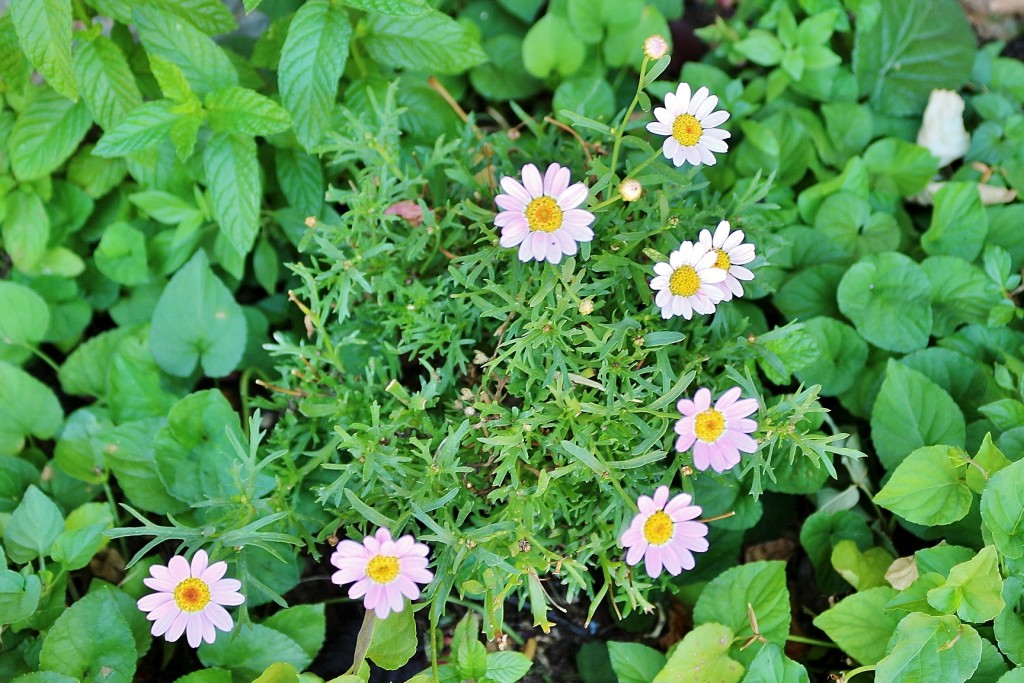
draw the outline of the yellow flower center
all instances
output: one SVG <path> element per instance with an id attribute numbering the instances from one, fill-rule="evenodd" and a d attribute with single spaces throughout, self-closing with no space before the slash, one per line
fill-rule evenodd
<path id="1" fill-rule="evenodd" d="M 697 120 L 692 114 L 685 114 L 677 116 L 673 124 L 672 133 L 672 137 L 681 145 L 687 147 L 693 146 L 697 144 L 701 138 L 703 133 L 703 128 Z"/>
<path id="2" fill-rule="evenodd" d="M 181 611 L 194 613 L 202 610 L 210 601 L 210 590 L 208 584 L 200 579 L 194 577 L 183 580 L 175 587 L 173 595 L 175 603 Z"/>
<path id="3" fill-rule="evenodd" d="M 643 529 L 643 534 L 648 543 L 655 545 L 661 545 L 672 539 L 674 528 L 674 523 L 670 516 L 663 511 L 657 511 L 650 516 L 645 523 Z"/>
<path id="4" fill-rule="evenodd" d="M 712 408 L 710 408 L 696 415 L 694 430 L 696 437 L 702 441 L 708 443 L 713 443 L 720 437 L 725 428 L 725 419 L 722 413 Z"/>
<path id="5" fill-rule="evenodd" d="M 554 198 L 545 195 L 534 199 L 527 205 L 525 213 L 530 229 L 534 231 L 541 231 L 549 233 L 556 231 L 562 224 L 563 213 Z"/>
<path id="6" fill-rule="evenodd" d="M 728 254 L 723 249 L 716 249 L 717 257 L 713 267 L 723 270 L 728 271 L 731 266 L 731 261 Z"/>
<path id="7" fill-rule="evenodd" d="M 366 572 L 368 577 L 375 582 L 379 584 L 387 584 L 393 581 L 399 575 L 399 562 L 397 557 L 391 556 L 377 555 L 368 562 Z"/>
<path id="8" fill-rule="evenodd" d="M 695 269 L 691 266 L 683 265 L 672 273 L 669 279 L 669 289 L 672 294 L 687 297 L 694 295 L 700 289 L 701 281 Z"/>

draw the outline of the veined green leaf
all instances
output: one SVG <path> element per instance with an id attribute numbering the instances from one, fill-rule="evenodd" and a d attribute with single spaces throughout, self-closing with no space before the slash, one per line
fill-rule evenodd
<path id="1" fill-rule="evenodd" d="M 179 66 L 193 90 L 200 95 L 228 86 L 238 84 L 238 75 L 224 50 L 189 21 L 172 13 L 151 7 L 137 8 L 133 15 L 141 39 L 148 52 L 163 58 Z"/>
<path id="2" fill-rule="evenodd" d="M 41 382 L 19 368 L 4 362 L 0 362 L 0 455 L 15 455 L 23 449 L 25 436 L 31 435 L 41 439 L 53 438 L 63 422 L 63 410 L 52 390 Z"/>
<path id="3" fill-rule="evenodd" d="M 429 13 L 411 17 L 402 17 L 379 14 L 369 15 L 366 22 L 367 34 L 363 43 L 371 56 L 378 62 L 386 65 L 444 74 L 458 74 L 486 61 L 487 57 L 478 40 L 464 26 L 441 12 L 432 9 Z"/>
<path id="4" fill-rule="evenodd" d="M 128 114 L 142 103 L 142 96 L 127 62 L 119 47 L 111 39 L 99 34 L 92 40 L 80 40 L 74 53 L 73 68 L 84 101 L 94 120 L 105 130 L 109 130 Z"/>
<path id="5" fill-rule="evenodd" d="M 134 0 L 86 0 L 87 4 L 91 5 L 100 14 L 111 18 L 123 24 L 128 24 L 132 22 L 132 9 L 142 4 Z"/>
<path id="6" fill-rule="evenodd" d="M 301 7 L 291 23 L 281 54 L 278 73 L 279 87 L 283 104 L 291 115 L 297 139 L 308 150 L 315 148 L 320 140 L 336 99 L 338 83 L 348 57 L 348 45 L 352 30 L 346 13 L 343 9 L 332 6 L 327 0 L 312 0 Z"/>
<path id="7" fill-rule="evenodd" d="M 145 103 L 131 112 L 101 138 L 93 151 L 99 157 L 119 157 L 152 147 L 160 143 L 168 134 L 178 118 L 171 108 L 171 102 L 164 100 Z"/>
<path id="8" fill-rule="evenodd" d="M 274 101 L 247 88 L 232 86 L 211 93 L 206 97 L 205 102 L 209 124 L 214 131 L 242 135 L 267 135 L 284 131 L 290 126 L 290 119 L 288 113 Z"/>
<path id="9" fill-rule="evenodd" d="M 221 229 L 238 251 L 244 254 L 251 249 L 259 227 L 259 216 L 261 193 L 256 146 L 254 140 L 219 132 L 211 137 L 207 144 L 204 156 L 207 182 L 211 194 L 213 210 Z"/>
<path id="10" fill-rule="evenodd" d="M 71 32 L 72 15 L 71 0 L 11 0 L 10 11 L 22 48 L 35 68 L 45 77 L 52 88 L 72 99 L 77 101 L 78 93 L 73 74 L 71 52 Z"/>
<path id="11" fill-rule="evenodd" d="M 13 91 L 19 91 L 23 89 L 29 78 L 32 68 L 20 46 L 14 24 L 9 13 L 0 18 L 0 90 L 5 89 Z"/>
<path id="12" fill-rule="evenodd" d="M 318 216 L 323 205 L 324 191 L 323 169 L 318 158 L 298 150 L 279 148 L 275 149 L 275 166 L 278 182 L 288 202 L 306 216 Z"/>
<path id="13" fill-rule="evenodd" d="M 228 33 L 236 29 L 237 25 L 226 3 L 221 0 L 147 0 L 150 5 L 175 14 L 187 20 L 202 32 L 212 36 Z"/>
<path id="14" fill-rule="evenodd" d="M 38 179 L 47 176 L 72 155 L 92 123 L 83 102 L 72 102 L 56 92 L 47 88 L 36 90 L 36 97 L 19 115 L 9 139 L 10 160 L 13 172 L 22 181 Z"/>
<path id="15" fill-rule="evenodd" d="M 174 63 L 156 55 L 148 55 L 152 72 L 158 83 L 165 97 L 179 103 L 197 99 L 180 67 Z"/>
<path id="16" fill-rule="evenodd" d="M 418 15 L 428 10 L 430 6 L 423 0 L 342 0 L 342 4 L 364 11 L 390 15 Z"/>
<path id="17" fill-rule="evenodd" d="M 4 249 L 10 256 L 16 268 L 23 273 L 34 274 L 45 252 L 50 233 L 50 222 L 41 198 L 26 188 L 20 188 L 6 197 L 6 215 L 3 222 L 2 231 Z"/>

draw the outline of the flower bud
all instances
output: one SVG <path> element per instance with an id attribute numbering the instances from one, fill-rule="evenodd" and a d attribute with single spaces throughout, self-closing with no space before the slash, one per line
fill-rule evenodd
<path id="1" fill-rule="evenodd" d="M 649 58 L 653 60 L 658 60 L 668 52 L 668 44 L 663 36 L 655 34 L 644 40 L 643 47 L 644 54 Z"/>
<path id="2" fill-rule="evenodd" d="M 624 202 L 631 202 L 639 199 L 642 193 L 642 184 L 638 181 L 634 179 L 627 179 L 620 184 L 619 188 L 619 192 Z"/>

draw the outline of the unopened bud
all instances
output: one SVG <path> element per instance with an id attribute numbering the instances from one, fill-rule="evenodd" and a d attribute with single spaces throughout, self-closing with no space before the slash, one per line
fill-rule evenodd
<path id="1" fill-rule="evenodd" d="M 640 198 L 643 188 L 641 183 L 634 179 L 627 179 L 620 184 L 619 188 L 619 192 L 622 198 L 626 202 L 631 202 Z"/>
<path id="2" fill-rule="evenodd" d="M 667 54 L 669 47 L 665 38 L 660 35 L 654 34 L 645 39 L 643 46 L 644 55 L 653 60 L 657 60 Z"/>
<path id="3" fill-rule="evenodd" d="M 594 300 L 588 297 L 581 300 L 579 306 L 579 310 L 580 314 L 585 315 L 589 315 L 593 312 L 594 308 Z"/>
<path id="4" fill-rule="evenodd" d="M 318 222 L 316 216 L 309 216 L 305 218 L 304 223 L 307 227 L 312 228 L 316 227 Z"/>

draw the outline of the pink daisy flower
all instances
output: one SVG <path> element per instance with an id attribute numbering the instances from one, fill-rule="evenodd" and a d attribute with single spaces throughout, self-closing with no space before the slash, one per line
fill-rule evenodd
<path id="1" fill-rule="evenodd" d="M 695 566 L 694 552 L 706 552 L 709 546 L 706 538 L 708 531 L 707 525 L 694 520 L 702 514 L 702 507 L 691 505 L 693 497 L 683 492 L 669 500 L 669 487 L 660 485 L 652 498 L 642 494 L 638 499 L 637 504 L 639 511 L 621 538 L 622 545 L 628 549 L 626 563 L 632 566 L 644 558 L 646 571 L 650 577 L 655 578 L 661 574 L 663 568 L 672 575 L 676 575 Z"/>
<path id="2" fill-rule="evenodd" d="M 427 569 L 429 548 L 424 544 L 416 542 L 411 535 L 405 535 L 394 541 L 388 529 L 380 528 L 374 536 L 366 536 L 361 544 L 351 540 L 341 540 L 329 561 L 340 570 L 334 573 L 331 580 L 338 585 L 354 582 L 348 592 L 351 599 L 363 598 L 365 608 L 374 610 L 378 618 L 384 619 L 392 612 L 400 612 L 404 607 L 406 597 L 413 601 L 420 596 L 420 588 L 415 584 L 428 584 L 433 578 L 433 574 Z"/>
<path id="3" fill-rule="evenodd" d="M 744 232 L 739 230 L 730 233 L 731 227 L 728 221 L 723 220 L 718 225 L 713 236 L 709 230 L 703 229 L 699 236 L 699 243 L 717 255 L 715 267 L 724 270 L 726 274 L 726 279 L 717 285 L 723 295 L 723 301 L 730 301 L 734 295 L 738 297 L 743 295 L 743 289 L 740 280 L 749 281 L 754 279 L 754 274 L 742 265 L 752 262 L 755 257 L 755 246 L 744 242 Z"/>
<path id="4" fill-rule="evenodd" d="M 746 417 L 759 409 L 757 399 L 739 399 L 741 390 L 738 386 L 725 392 L 711 408 L 711 392 L 706 388 L 698 389 L 693 400 L 681 399 L 676 406 L 683 417 L 676 422 L 675 431 L 679 436 L 675 445 L 676 451 L 683 452 L 693 446 L 694 467 L 703 471 L 710 467 L 715 471 L 721 473 L 735 466 L 740 460 L 740 452 L 753 453 L 758 449 L 757 443 L 748 435 L 757 429 L 757 422 Z"/>
<path id="5" fill-rule="evenodd" d="M 687 320 L 691 319 L 694 312 L 707 315 L 714 313 L 717 303 L 722 300 L 723 294 L 717 284 L 726 279 L 726 272 L 715 266 L 717 256 L 703 245 L 685 240 L 678 249 L 670 254 L 668 262 L 659 262 L 654 265 L 655 276 L 649 284 L 656 292 L 655 303 L 660 307 L 663 319 L 681 315 Z"/>
<path id="6" fill-rule="evenodd" d="M 143 597 L 137 603 L 139 609 L 147 613 L 146 618 L 153 622 L 151 632 L 154 637 L 163 635 L 168 642 L 177 641 L 185 632 L 189 646 L 196 648 L 204 641 L 212 644 L 216 638 L 216 629 L 229 632 L 233 627 L 232 618 L 223 607 L 242 604 L 246 599 L 238 592 L 242 585 L 237 579 L 223 578 L 227 568 L 226 562 L 220 561 L 208 566 L 208 556 L 204 550 L 197 550 L 190 563 L 182 556 L 172 556 L 167 566 L 157 565 L 150 566 L 150 575 L 142 581 L 157 592 Z"/>
<path id="7" fill-rule="evenodd" d="M 581 182 L 570 186 L 570 170 L 553 162 L 542 177 L 534 164 L 526 164 L 521 171 L 522 183 L 511 177 L 503 177 L 500 182 L 505 194 L 498 194 L 494 201 L 502 211 L 495 217 L 495 225 L 501 228 L 500 245 L 508 248 L 518 246 L 518 257 L 522 262 L 546 260 L 556 265 L 563 257 L 577 254 L 577 243 L 592 241 L 594 233 L 589 226 L 596 218 L 591 212 L 577 208 L 587 199 L 590 190 Z"/>

